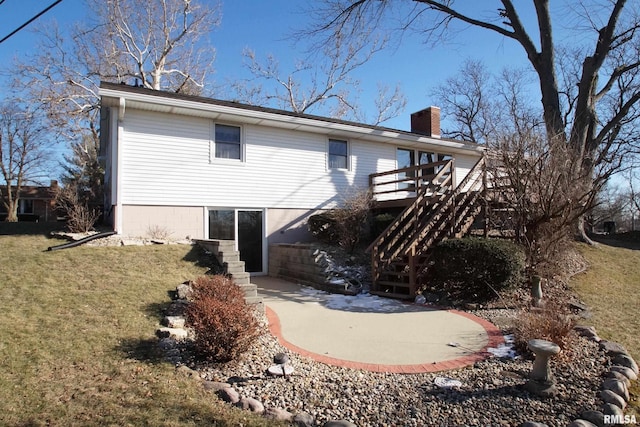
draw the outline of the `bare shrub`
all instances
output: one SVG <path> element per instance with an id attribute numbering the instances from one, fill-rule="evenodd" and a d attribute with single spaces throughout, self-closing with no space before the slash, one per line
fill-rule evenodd
<path id="1" fill-rule="evenodd" d="M 327 212 L 310 217 L 308 221 L 308 226 L 311 233 L 320 240 L 326 243 L 333 244 L 337 244 L 350 253 L 353 253 L 364 233 L 364 229 L 373 203 L 373 198 L 370 191 L 366 190 L 357 192 L 344 200 L 340 208 L 331 210 Z"/>
<path id="2" fill-rule="evenodd" d="M 171 232 L 165 227 L 157 225 L 152 225 L 147 228 L 147 234 L 151 239 L 166 240 L 171 236 Z"/>
<path id="3" fill-rule="evenodd" d="M 594 191 L 594 183 L 590 176 L 585 176 L 576 164 L 574 152 L 560 139 L 549 138 L 534 131 L 522 131 L 509 134 L 497 135 L 493 144 L 487 167 L 488 180 L 491 184 L 492 204 L 507 214 L 488 217 L 492 229 L 512 229 L 517 241 L 527 249 L 527 260 L 532 270 L 538 274 L 552 275 L 554 271 L 553 262 L 566 246 L 573 236 L 580 218 L 588 212 L 593 203 Z"/>
<path id="4" fill-rule="evenodd" d="M 55 204 L 56 208 L 62 211 L 67 219 L 66 224 L 69 231 L 73 233 L 84 233 L 92 230 L 100 215 L 100 210 L 90 208 L 87 203 L 82 201 L 78 193 L 77 187 L 73 184 L 66 185 L 68 186 L 58 188 L 55 194 Z"/>
<path id="5" fill-rule="evenodd" d="M 259 334 L 257 321 L 250 306 L 246 303 L 242 290 L 230 278 L 220 275 L 200 277 L 192 284 L 192 300 L 187 308 L 186 315 L 190 326 L 195 332 L 194 346 L 197 354 L 203 359 L 216 362 L 226 362 L 234 359 L 249 349 L 250 345 Z"/>
<path id="6" fill-rule="evenodd" d="M 527 351 L 527 342 L 532 339 L 543 339 L 557 344 L 562 350 L 558 357 L 561 360 L 570 360 L 572 356 L 571 351 L 572 344 L 576 338 L 574 327 L 576 324 L 576 317 L 570 312 L 566 306 L 562 306 L 556 303 L 548 303 L 541 309 L 523 310 L 514 325 L 513 331 L 514 335 L 516 348 L 523 352 Z"/>

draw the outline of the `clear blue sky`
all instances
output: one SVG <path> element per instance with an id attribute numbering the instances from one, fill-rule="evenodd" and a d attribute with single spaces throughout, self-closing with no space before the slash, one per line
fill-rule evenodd
<path id="1" fill-rule="evenodd" d="M 510 41 L 506 41 L 489 32 L 472 29 L 459 34 L 450 43 L 443 43 L 437 48 L 428 48 L 416 35 L 406 36 L 398 47 L 380 54 L 355 75 L 361 82 L 363 92 L 360 97 L 363 106 L 371 104 L 377 92 L 377 83 L 381 82 L 393 87 L 399 83 L 407 99 L 406 111 L 397 118 L 384 123 L 385 126 L 408 130 L 410 113 L 434 104 L 428 95 L 430 88 L 456 73 L 466 58 L 481 59 L 496 72 L 505 65 L 526 64 L 526 59 L 520 48 Z M 214 80 L 219 84 L 247 74 L 242 65 L 241 51 L 246 47 L 252 48 L 260 58 L 270 53 L 279 59 L 283 70 L 287 70 L 294 60 L 303 56 L 303 52 L 296 52 L 287 36 L 291 31 L 304 25 L 306 17 L 298 12 L 296 0 L 222 0 L 222 24 L 211 36 L 212 45 L 217 49 Z M 5 68 L 14 57 L 23 57 L 36 47 L 35 36 L 30 30 L 36 25 L 55 19 L 61 26 L 70 25 L 86 16 L 83 0 L 64 0 L 35 22 L 0 45 L 0 60 Z M 0 6 L 0 39 L 52 3 L 55 0 L 5 0 Z M 478 6 L 480 13 L 490 14 L 489 3 L 475 2 L 483 6 Z"/>

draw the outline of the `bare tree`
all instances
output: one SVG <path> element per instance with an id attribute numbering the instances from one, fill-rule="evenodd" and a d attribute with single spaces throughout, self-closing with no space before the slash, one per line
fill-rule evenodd
<path id="1" fill-rule="evenodd" d="M 155 90 L 170 90 L 178 92 L 197 93 L 201 92 L 205 86 L 207 75 L 212 69 L 216 51 L 206 43 L 206 38 L 220 22 L 217 8 L 208 6 L 208 2 L 199 2 L 188 0 L 112 0 L 104 1 L 90 0 L 89 4 L 95 16 L 92 27 L 85 31 L 92 46 L 88 46 L 97 54 L 101 54 L 104 62 L 101 77 L 113 81 L 127 81 L 138 78 L 140 85 Z"/>
<path id="2" fill-rule="evenodd" d="M 360 83 L 354 76 L 355 72 L 369 61 L 375 53 L 383 49 L 386 44 L 385 40 L 364 36 L 356 40 L 343 40 L 338 37 L 330 45 L 314 46 L 312 54 L 305 60 L 298 60 L 291 72 L 282 71 L 278 60 L 271 54 L 261 61 L 252 49 L 245 49 L 243 54 L 247 68 L 252 75 L 251 79 L 233 82 L 234 95 L 238 100 L 252 104 L 270 105 L 298 113 L 303 113 L 323 109 L 334 118 L 347 118 L 376 125 L 399 115 L 406 105 L 406 100 L 397 84 L 393 89 L 378 83 L 378 96 L 374 102 L 376 112 L 374 117 L 367 117 L 358 102 Z"/>
<path id="3" fill-rule="evenodd" d="M 492 207 L 488 220 L 492 229 L 511 230 L 515 233 L 515 239 L 526 248 L 528 259 L 527 263 L 536 274 L 549 274 L 555 270 L 554 261 L 570 237 L 575 221 L 590 210 L 593 205 L 596 193 L 583 177 L 576 177 L 570 164 L 574 161 L 573 154 L 562 140 L 550 140 L 540 131 L 495 134 L 490 144 L 489 158 L 487 168 L 489 187 L 487 191 L 489 201 Z"/>
<path id="4" fill-rule="evenodd" d="M 610 183 L 607 183 L 598 194 L 594 205 L 589 214 L 590 225 L 595 228 L 607 221 L 615 221 L 619 223 L 623 222 L 627 213 L 632 210 L 632 192 L 623 191 L 621 188 Z"/>
<path id="5" fill-rule="evenodd" d="M 410 30 L 417 30 L 426 41 L 441 41 L 458 22 L 474 28 L 496 33 L 514 42 L 523 49 L 537 78 L 541 95 L 541 105 L 548 141 L 559 141 L 565 145 L 574 160 L 570 166 L 573 177 L 587 180 L 587 185 L 595 189 L 600 184 L 593 179 L 594 172 L 604 164 L 616 165 L 618 157 L 637 141 L 625 138 L 625 129 L 638 120 L 640 95 L 640 54 L 640 12 L 637 4 L 626 0 L 604 1 L 597 0 L 576 2 L 564 10 L 563 20 L 573 22 L 585 43 L 573 49 L 577 56 L 567 71 L 575 71 L 558 77 L 558 70 L 565 70 L 557 56 L 562 46 L 555 36 L 549 0 L 537 0 L 533 2 L 537 26 L 528 29 L 521 18 L 524 6 L 509 0 L 501 0 L 494 3 L 492 17 L 486 18 L 469 2 L 459 5 L 451 0 L 409 0 L 392 2 L 383 0 L 327 0 L 314 8 L 317 25 L 310 32 L 322 39 L 335 39 L 337 33 L 344 39 L 357 38 L 359 29 L 364 27 L 372 31 L 391 31 L 399 28 L 403 34 Z M 402 18 L 400 25 L 392 18 Z M 561 146 L 553 142 L 552 147 Z"/>
<path id="6" fill-rule="evenodd" d="M 495 105 L 496 99 L 492 97 L 494 93 L 491 75 L 484 64 L 480 61 L 474 60 L 466 60 L 461 69 L 456 75 L 447 78 L 445 82 L 437 86 L 431 91 L 431 95 L 442 109 L 444 116 L 448 117 L 453 123 L 453 129 L 444 129 L 443 134 L 448 137 L 472 142 L 485 143 L 491 134 L 491 126 L 495 124 L 498 112 Z"/>
<path id="7" fill-rule="evenodd" d="M 7 211 L 6 221 L 15 223 L 18 219 L 17 214 L 21 192 L 24 185 L 36 182 L 44 176 L 45 163 L 49 160 L 50 154 L 48 142 L 45 138 L 45 128 L 42 123 L 41 111 L 21 108 L 18 100 L 13 100 L 12 102 L 8 101 L 0 107 L 0 171 L 4 180 L 5 190 L 1 192 L 3 205 Z"/>
<path id="8" fill-rule="evenodd" d="M 99 102 L 98 89 L 100 81 L 118 82 L 141 85 L 148 88 L 194 94 L 204 92 L 207 76 L 212 72 L 215 51 L 208 43 L 209 34 L 219 23 L 218 7 L 207 2 L 192 0 L 85 0 L 89 11 L 86 19 L 67 31 L 61 29 L 53 22 L 40 29 L 40 45 L 28 60 L 13 67 L 10 73 L 18 78 L 33 102 L 42 103 L 55 127 L 70 144 L 72 152 L 83 155 L 71 157 L 81 163 L 67 163 L 78 174 L 95 176 L 96 170 L 77 170 L 98 165 L 97 157 L 99 118 Z"/>

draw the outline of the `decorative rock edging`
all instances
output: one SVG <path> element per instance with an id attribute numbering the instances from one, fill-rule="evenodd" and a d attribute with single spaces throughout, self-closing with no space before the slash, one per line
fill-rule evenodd
<path id="1" fill-rule="evenodd" d="M 181 343 L 192 337 L 192 332 L 185 327 L 186 321 L 184 314 L 191 293 L 188 284 L 184 283 L 177 286 L 176 291 L 171 293 L 175 298 L 170 304 L 162 321 L 163 327 L 156 329 L 156 335 L 159 339 L 158 345 L 164 353 L 166 360 L 176 365 L 176 371 L 180 374 L 198 381 L 202 381 L 204 389 L 213 393 L 222 400 L 244 410 L 261 415 L 269 419 L 293 423 L 293 425 L 300 427 L 310 427 L 316 425 L 315 417 L 305 412 L 293 414 L 281 408 L 275 407 L 266 408 L 261 401 L 252 397 L 241 396 L 235 388 L 229 383 L 210 381 L 204 380 L 198 372 L 182 364 L 182 358 L 179 347 Z M 324 427 L 357 427 L 353 423 L 343 420 L 325 422 Z"/>
<path id="2" fill-rule="evenodd" d="M 189 334 L 177 334 L 166 336 L 166 330 L 159 327 L 157 335 L 166 337 L 160 339 L 158 344 L 165 354 L 166 359 L 177 366 L 177 372 L 200 381 L 205 389 L 228 403 L 263 416 L 269 419 L 284 421 L 296 426 L 355 426 L 349 421 L 327 419 L 327 415 L 307 407 L 297 407 L 297 413 L 292 413 L 278 406 L 278 401 L 290 408 L 296 406 L 291 406 L 281 399 L 268 398 L 261 402 L 251 395 L 260 392 L 242 381 L 264 380 L 268 376 L 247 378 L 233 377 L 233 371 L 227 373 L 229 382 L 206 381 L 217 377 L 208 377 L 206 371 L 201 372 L 193 370 L 184 365 L 184 355 L 181 351 L 184 340 L 189 338 Z M 587 339 L 582 342 L 591 342 L 592 348 L 599 348 L 599 354 L 605 354 L 610 366 L 602 376 L 601 390 L 594 391 L 594 402 L 600 402 L 596 409 L 583 411 L 578 419 L 569 422 L 570 418 L 564 418 L 570 427 L 590 426 L 605 426 L 605 420 L 624 420 L 624 409 L 628 401 L 628 386 L 630 382 L 636 380 L 638 375 L 637 364 L 621 345 L 600 339 L 593 327 L 576 327 L 577 332 Z M 173 301 L 166 311 L 166 317 L 162 320 L 166 328 L 179 329 L 184 319 L 183 315 L 187 302 L 179 299 Z M 548 425 L 543 422 L 523 421 L 519 426 L 530 427 L 543 427 Z M 339 418 L 354 413 L 332 411 L 333 416 Z M 284 381 L 281 386 L 290 383 L 291 379 L 281 378 L 276 383 Z M 592 382 L 588 392 L 597 386 L 597 382 Z M 606 363 L 604 355 L 598 365 Z"/>
<path id="3" fill-rule="evenodd" d="M 629 401 L 629 385 L 638 378 L 638 366 L 636 362 L 622 345 L 614 342 L 601 339 L 593 326 L 576 326 L 575 330 L 581 336 L 599 345 L 600 349 L 606 353 L 612 364 L 602 384 L 602 389 L 598 395 L 602 403 L 597 410 L 584 411 L 579 418 L 570 423 L 568 427 L 603 427 L 614 424 L 627 424 L 624 411 Z M 547 427 L 546 424 L 529 421 L 520 425 L 520 427 Z M 632 418 L 631 422 L 635 424 L 636 420 Z"/>
<path id="4" fill-rule="evenodd" d="M 636 362 L 622 345 L 614 342 L 603 340 L 598 336 L 594 327 L 576 326 L 575 329 L 577 333 L 588 340 L 599 344 L 600 349 L 606 353 L 612 364 L 602 384 L 602 389 L 598 396 L 603 402 L 597 410 L 584 411 L 579 418 L 571 422 L 567 427 L 603 427 L 607 425 L 626 423 L 624 411 L 629 400 L 629 393 L 628 388 L 631 381 L 637 380 L 639 371 Z M 524 422 L 520 427 L 547 427 L 546 423 Z M 635 424 L 637 420 L 631 420 Z"/>
<path id="5" fill-rule="evenodd" d="M 576 326 L 576 331 L 582 336 L 591 341 L 598 343 L 601 350 L 605 351 L 612 364 L 603 382 L 599 397 L 603 401 L 598 410 L 586 411 L 581 414 L 581 418 L 574 420 L 568 427 L 588 427 L 593 425 L 600 427 L 609 424 L 617 424 L 625 418 L 624 411 L 629 400 L 628 386 L 638 378 L 638 365 L 622 345 L 609 341 L 603 340 L 598 336 L 594 327 L 588 327 Z"/>

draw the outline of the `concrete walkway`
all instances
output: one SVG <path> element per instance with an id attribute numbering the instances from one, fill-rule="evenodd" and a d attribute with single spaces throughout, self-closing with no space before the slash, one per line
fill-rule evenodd
<path id="1" fill-rule="evenodd" d="M 429 372 L 460 368 L 472 364 L 489 356 L 488 348 L 497 347 L 504 342 L 502 335 L 496 327 L 484 320 L 465 312 L 431 308 L 370 295 L 346 296 L 327 293 L 275 278 L 262 276 L 251 278 L 264 300 L 270 329 L 283 345 L 294 352 L 328 364 L 378 372 L 412 373 Z"/>

